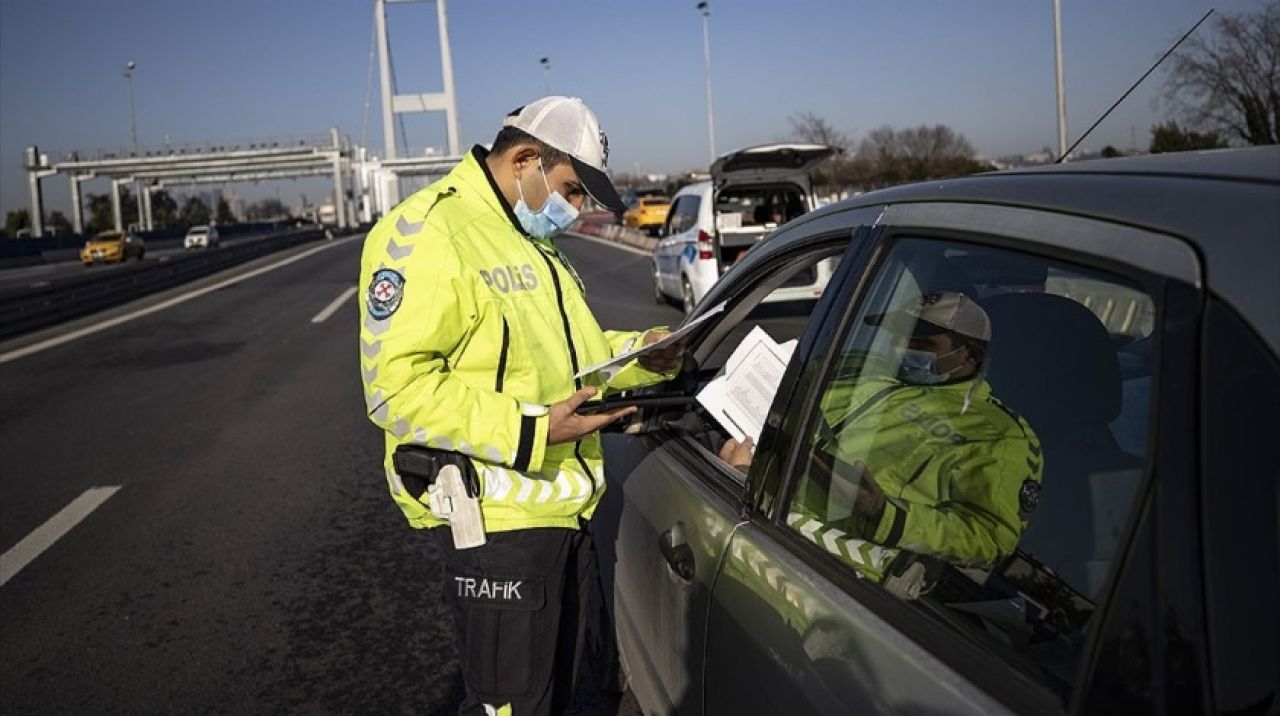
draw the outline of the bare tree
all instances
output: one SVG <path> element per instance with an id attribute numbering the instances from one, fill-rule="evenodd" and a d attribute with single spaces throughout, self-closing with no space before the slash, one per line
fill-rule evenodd
<path id="1" fill-rule="evenodd" d="M 1165 86 L 1164 97 L 1188 123 L 1197 128 L 1217 131 L 1252 145 L 1280 143 L 1280 0 L 1271 0 L 1255 13 L 1220 14 L 1216 19 L 1212 36 L 1196 35 L 1188 40 L 1184 49 L 1175 55 Z"/>
<path id="2" fill-rule="evenodd" d="M 788 116 L 795 136 L 803 141 L 836 147 L 842 150 L 848 150 L 851 146 L 851 142 L 846 134 L 838 130 L 823 118 L 813 112 L 803 112 Z"/>
<path id="3" fill-rule="evenodd" d="M 802 112 L 788 117 L 792 130 L 792 134 L 802 141 L 834 147 L 838 151 L 815 168 L 813 181 L 816 185 L 837 189 L 862 184 L 861 178 L 862 174 L 857 161 L 851 154 L 854 143 L 849 135 L 837 129 L 824 118 L 812 112 Z"/>

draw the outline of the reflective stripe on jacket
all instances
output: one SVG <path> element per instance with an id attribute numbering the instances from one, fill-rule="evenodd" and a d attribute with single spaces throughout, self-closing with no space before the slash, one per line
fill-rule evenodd
<path id="1" fill-rule="evenodd" d="M 579 518 L 591 515 L 605 487 L 599 434 L 572 443 L 548 446 L 546 406 L 568 398 L 577 387 L 573 376 L 580 369 L 610 358 L 641 333 L 601 331 L 589 309 L 577 276 L 558 250 L 525 237 L 483 165 L 486 151 L 477 146 L 447 176 L 408 198 L 378 222 L 365 239 L 360 271 L 360 357 L 368 416 L 385 432 L 385 472 L 393 497 L 414 528 L 434 527 L 444 523 L 406 491 L 390 460 L 397 445 L 412 442 L 471 455 L 482 482 L 481 509 L 488 532 L 537 527 L 579 527 Z M 658 382 L 666 378 L 632 363 L 604 387 L 619 390 Z"/>

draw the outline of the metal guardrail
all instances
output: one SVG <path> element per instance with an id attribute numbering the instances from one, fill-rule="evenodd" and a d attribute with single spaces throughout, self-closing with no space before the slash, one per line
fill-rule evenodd
<path id="1" fill-rule="evenodd" d="M 319 227 L 284 232 L 241 244 L 191 254 L 170 257 L 166 260 L 119 267 L 112 271 L 56 279 L 40 284 L 5 289 L 0 294 L 0 339 L 6 339 L 126 302 L 157 291 L 164 290 L 283 249 L 322 238 L 325 232 Z"/>

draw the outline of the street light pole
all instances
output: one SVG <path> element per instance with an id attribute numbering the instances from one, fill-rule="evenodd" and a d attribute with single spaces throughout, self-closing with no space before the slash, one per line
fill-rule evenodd
<path id="1" fill-rule="evenodd" d="M 1053 0 L 1054 40 L 1055 50 L 1056 84 L 1058 123 L 1058 157 L 1063 158 L 1067 149 L 1067 133 L 1062 51 L 1060 9 L 1060 0 Z"/>
<path id="2" fill-rule="evenodd" d="M 540 57 L 540 63 L 544 69 L 545 96 L 551 96 L 550 83 L 550 64 L 549 57 Z"/>
<path id="3" fill-rule="evenodd" d="M 129 89 L 129 99 L 130 121 L 132 148 L 133 155 L 137 157 L 138 151 L 134 97 L 133 70 L 136 68 L 136 63 L 132 60 L 127 63 L 124 74 L 128 81 Z"/>
<path id="4" fill-rule="evenodd" d="M 711 62 L 709 44 L 709 18 L 710 14 L 709 1 L 697 2 L 696 8 L 701 11 L 704 49 L 704 58 L 706 77 L 707 115 L 710 159 L 714 163 L 717 155 L 715 148 L 713 102 L 712 95 Z"/>

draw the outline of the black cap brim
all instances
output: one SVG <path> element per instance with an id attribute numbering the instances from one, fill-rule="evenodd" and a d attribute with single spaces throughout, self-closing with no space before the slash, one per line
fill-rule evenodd
<path id="1" fill-rule="evenodd" d="M 595 201 L 611 211 L 623 211 L 625 206 L 607 175 L 600 170 L 590 166 L 571 156 L 570 158 L 571 163 L 579 179 L 582 183 L 586 191 Z"/>

